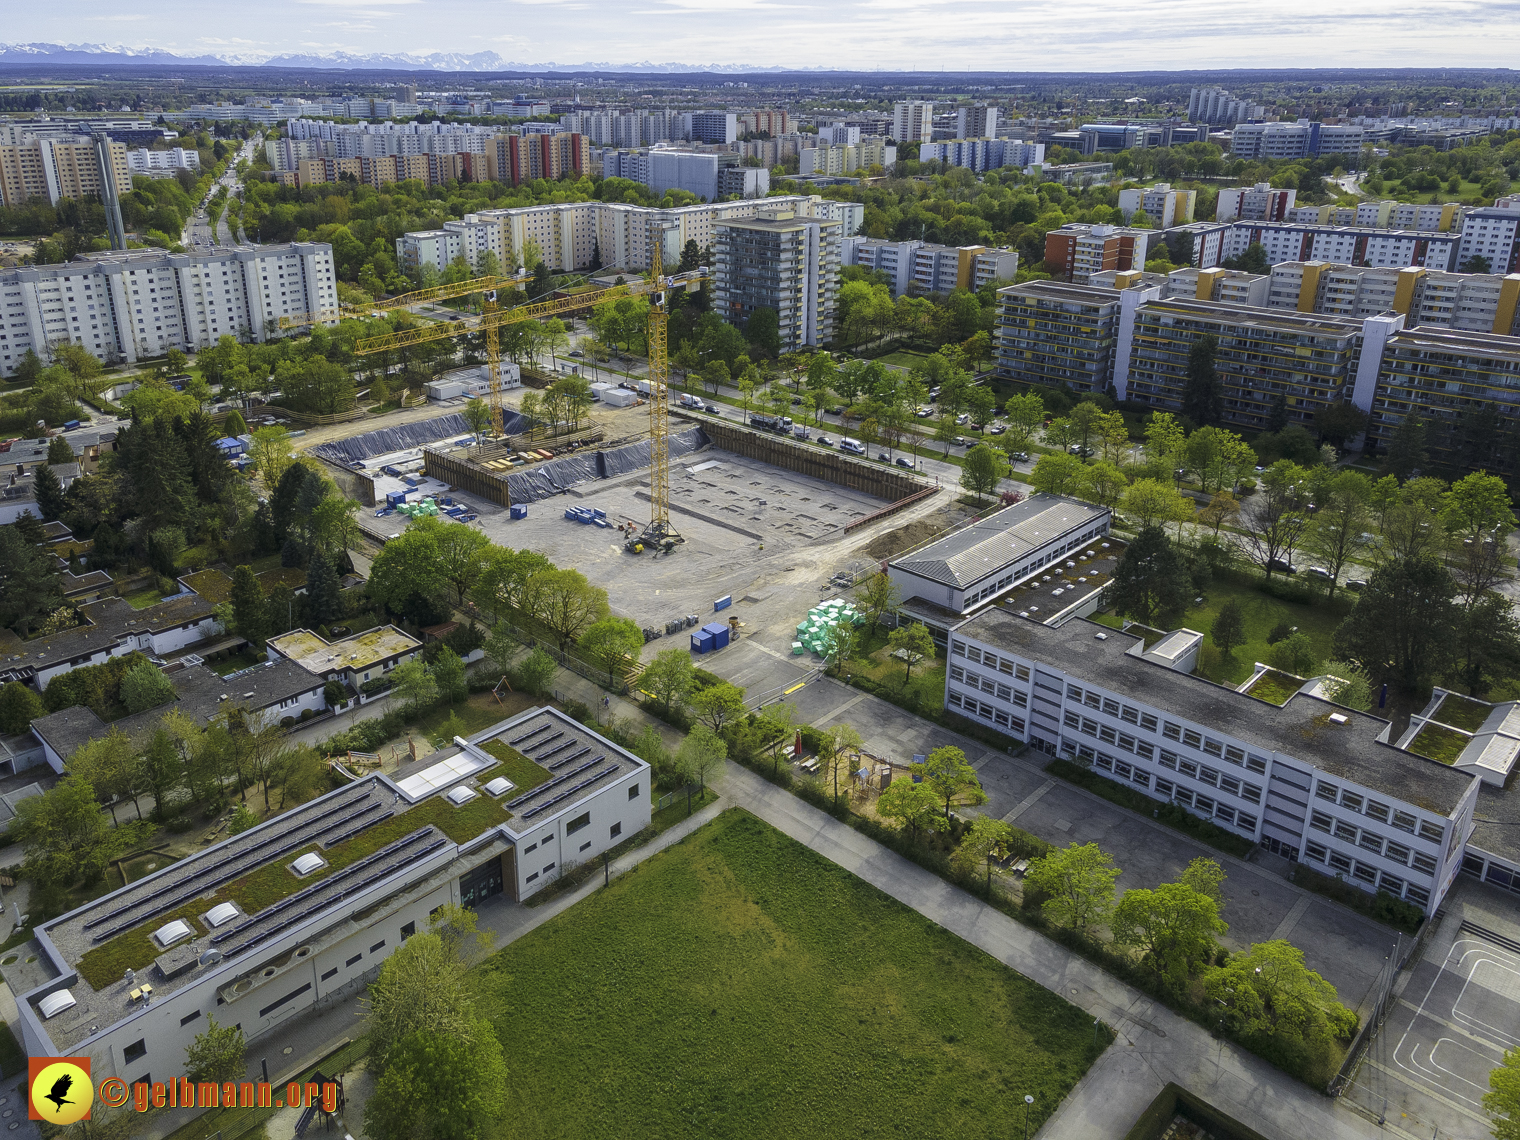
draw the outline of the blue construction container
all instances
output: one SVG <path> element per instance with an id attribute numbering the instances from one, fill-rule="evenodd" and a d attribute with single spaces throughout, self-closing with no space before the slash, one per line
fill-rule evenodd
<path id="1" fill-rule="evenodd" d="M 389 506 L 394 507 L 407 501 L 407 491 L 390 491 L 386 495 L 386 501 Z"/>
<path id="2" fill-rule="evenodd" d="M 700 654 L 704 654 L 714 649 L 714 637 L 710 630 L 705 627 L 693 633 L 690 639 L 691 649 Z"/>
<path id="3" fill-rule="evenodd" d="M 509 509 L 510 518 L 515 520 L 528 518 L 528 509 L 526 505 L 520 504 L 512 504 Z"/>
<path id="4" fill-rule="evenodd" d="M 716 600 L 713 604 L 714 612 L 720 611 L 727 608 L 732 605 L 732 599 L 731 595 L 727 595 Z"/>
<path id="5" fill-rule="evenodd" d="M 592 512 L 594 518 L 601 519 L 605 519 L 606 517 L 605 512 L 600 509 L 593 509 Z"/>
<path id="6" fill-rule="evenodd" d="M 724 623 L 715 622 L 702 626 L 700 632 L 712 636 L 712 649 L 720 649 L 726 647 L 729 643 L 729 626 Z"/>

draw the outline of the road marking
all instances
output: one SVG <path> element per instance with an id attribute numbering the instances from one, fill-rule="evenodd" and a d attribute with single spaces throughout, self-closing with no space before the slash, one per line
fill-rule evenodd
<path id="1" fill-rule="evenodd" d="M 804 687 L 807 683 L 807 681 L 802 681 L 788 688 L 783 691 L 783 696 L 789 695 Z"/>
<path id="2" fill-rule="evenodd" d="M 840 705 L 823 716 L 814 718 L 814 724 L 822 725 L 846 712 L 867 698 L 871 694 L 861 693 Z"/>
<path id="3" fill-rule="evenodd" d="M 1003 822 L 1012 822 L 1042 797 L 1048 791 L 1056 785 L 1055 779 L 1046 779 L 1048 780 L 1022 801 L 1011 811 L 1003 817 Z"/>
<path id="4" fill-rule="evenodd" d="M 1270 940 L 1283 940 L 1288 938 L 1290 934 L 1310 905 L 1311 900 L 1308 895 L 1302 895 L 1274 931 Z"/>

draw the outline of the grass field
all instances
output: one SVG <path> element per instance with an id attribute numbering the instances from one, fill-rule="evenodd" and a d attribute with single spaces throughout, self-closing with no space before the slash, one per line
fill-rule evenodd
<path id="1" fill-rule="evenodd" d="M 1484 702 L 1473 700 L 1455 693 L 1449 693 L 1438 708 L 1433 719 L 1450 726 L 1470 732 L 1478 732 L 1492 710 L 1492 706 Z"/>
<path id="2" fill-rule="evenodd" d="M 1019 1137 L 1023 1134 L 1023 1096 L 1035 1096 L 1029 1132 L 1039 1128 L 1111 1038 L 1079 1010 L 743 811 L 735 809 L 491 957 L 480 972 L 485 1009 L 505 1046 L 509 1074 L 507 1119 L 521 1135 L 576 1137 L 931 1136 Z"/>
<path id="3" fill-rule="evenodd" d="M 1473 738 L 1438 724 L 1428 724 L 1409 742 L 1409 749 L 1416 753 L 1449 765 L 1455 762 Z"/>

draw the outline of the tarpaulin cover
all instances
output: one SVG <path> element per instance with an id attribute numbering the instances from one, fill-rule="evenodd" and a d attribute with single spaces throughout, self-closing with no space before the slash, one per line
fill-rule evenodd
<path id="1" fill-rule="evenodd" d="M 375 456 L 422 447 L 442 439 L 468 434 L 472 430 L 459 412 L 437 418 L 389 427 L 341 440 L 316 445 L 310 450 L 318 457 L 344 466 Z M 514 434 L 527 429 L 527 421 L 519 413 L 503 409 L 503 427 L 507 434 Z"/>
<path id="2" fill-rule="evenodd" d="M 648 467 L 650 462 L 650 443 L 645 441 L 606 451 L 586 452 L 550 461 L 528 470 L 512 473 L 507 478 L 511 499 L 514 503 L 539 501 L 561 493 L 572 487 L 599 479 L 620 477 Z M 672 458 L 696 451 L 711 442 L 699 426 L 669 437 L 669 453 Z"/>

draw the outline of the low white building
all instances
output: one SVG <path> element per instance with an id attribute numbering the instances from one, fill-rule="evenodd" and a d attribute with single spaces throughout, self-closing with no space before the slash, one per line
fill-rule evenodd
<path id="1" fill-rule="evenodd" d="M 176 148 L 165 150 L 140 149 L 127 151 L 128 170 L 134 175 L 146 175 L 152 177 L 172 177 L 177 170 L 197 172 L 201 169 L 199 153 L 194 149 Z"/>
<path id="2" fill-rule="evenodd" d="M 574 866 L 593 860 L 650 824 L 650 768 L 645 762 L 552 708 L 537 708 L 488 729 L 395 774 L 367 776 L 36 927 L 37 959 L 7 974 L 16 992 L 21 1043 L 30 1056 L 89 1056 L 96 1082 L 115 1076 L 130 1084 L 175 1076 L 185 1071 L 185 1051 L 213 1015 L 255 1042 L 299 1013 L 361 989 L 407 938 L 428 928 L 430 914 L 448 902 L 476 908 L 496 896 L 524 900 Z M 261 887 L 262 909 L 245 910 L 239 885 L 281 867 L 278 890 Z M 536 783 L 522 787 L 492 772 L 502 755 L 514 758 L 513 775 L 532 770 Z"/>

